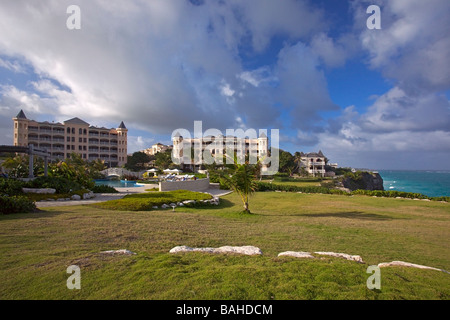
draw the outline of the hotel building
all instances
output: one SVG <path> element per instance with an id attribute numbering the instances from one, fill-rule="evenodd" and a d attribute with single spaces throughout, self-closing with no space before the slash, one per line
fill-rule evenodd
<path id="1" fill-rule="evenodd" d="M 257 138 L 241 138 L 226 136 L 221 136 L 216 139 L 214 136 L 210 136 L 201 138 L 183 138 L 181 135 L 177 134 L 173 137 L 173 147 L 172 156 L 181 164 L 183 169 L 189 168 L 194 171 L 202 167 L 202 160 L 196 162 L 194 159 L 193 164 L 187 164 L 183 162 L 187 159 L 183 154 L 183 150 L 192 150 L 191 155 L 187 155 L 187 158 L 193 158 L 194 154 L 196 150 L 201 150 L 201 154 L 203 155 L 205 150 L 208 150 L 213 158 L 222 159 L 226 153 L 227 143 L 231 146 L 234 151 L 239 150 L 243 150 L 243 154 L 250 155 L 256 159 L 261 159 L 268 155 L 268 137 L 263 133 Z"/>
<path id="2" fill-rule="evenodd" d="M 127 129 L 122 121 L 118 128 L 92 127 L 90 124 L 76 117 L 62 123 L 38 122 L 27 118 L 22 109 L 14 119 L 14 146 L 26 146 L 33 145 L 40 148 L 46 148 L 50 153 L 53 160 L 69 158 L 71 153 L 75 153 L 80 154 L 83 159 L 88 160 L 102 159 L 109 167 L 123 166 L 127 161 Z"/>

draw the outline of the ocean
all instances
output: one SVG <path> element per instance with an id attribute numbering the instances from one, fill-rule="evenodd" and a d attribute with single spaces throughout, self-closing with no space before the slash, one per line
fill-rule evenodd
<path id="1" fill-rule="evenodd" d="M 432 197 L 450 196 L 450 171 L 445 170 L 443 171 L 411 171 L 389 170 L 378 170 L 379 173 L 383 179 L 385 190 L 393 190 L 416 193 L 420 193 L 427 196 Z"/>

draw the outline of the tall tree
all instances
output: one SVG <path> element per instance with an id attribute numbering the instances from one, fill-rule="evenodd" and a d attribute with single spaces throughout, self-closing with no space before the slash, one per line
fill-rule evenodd
<path id="1" fill-rule="evenodd" d="M 133 171 L 139 171 L 144 169 L 145 168 L 145 164 L 151 161 L 150 157 L 145 153 L 143 152 L 135 152 L 131 155 L 133 156 L 128 156 L 127 163 L 125 166 L 126 169 Z"/>

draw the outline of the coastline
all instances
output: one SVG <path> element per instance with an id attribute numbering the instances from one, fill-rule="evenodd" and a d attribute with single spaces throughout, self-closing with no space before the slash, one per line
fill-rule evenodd
<path id="1" fill-rule="evenodd" d="M 393 190 L 406 192 L 419 193 L 431 197 L 441 197 L 450 196 L 450 170 L 377 170 L 383 179 L 383 183 L 385 191 Z"/>

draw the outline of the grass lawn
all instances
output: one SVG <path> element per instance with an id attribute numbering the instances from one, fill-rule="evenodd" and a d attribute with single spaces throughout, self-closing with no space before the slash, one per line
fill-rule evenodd
<path id="1" fill-rule="evenodd" d="M 381 268 L 381 290 L 369 290 L 366 286 L 368 266 L 398 260 L 450 270 L 450 203 L 368 197 L 274 192 L 260 192 L 251 197 L 250 204 L 251 215 L 241 215 L 242 204 L 237 194 L 230 194 L 222 198 L 219 206 L 146 211 L 120 211 L 90 206 L 53 207 L 34 214 L 19 214 L 0 216 L 0 299 L 342 299 L 450 299 L 450 274 L 437 271 L 397 267 Z M 217 247 L 227 245 L 252 245 L 261 248 L 263 256 L 244 256 L 197 253 L 181 254 L 168 254 L 169 250 L 176 245 L 187 245 L 193 247 Z M 276 256 L 283 251 L 331 251 L 360 255 L 366 263 L 362 264 L 338 258 L 319 256 L 314 259 L 302 259 Z M 69 265 L 78 265 L 81 270 L 81 290 L 68 290 L 65 284 L 70 275 L 65 272 Z M 100 251 L 126 249 L 138 253 L 132 256 L 102 256 Z"/>

